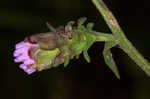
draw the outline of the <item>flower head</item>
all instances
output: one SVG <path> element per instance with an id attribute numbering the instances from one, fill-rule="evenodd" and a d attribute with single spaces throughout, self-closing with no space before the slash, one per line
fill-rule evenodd
<path id="1" fill-rule="evenodd" d="M 48 28 L 53 32 L 41 33 L 33 35 L 32 35 L 26 39 L 24 41 L 17 44 L 16 43 L 16 48 L 14 52 L 15 60 L 15 62 L 22 62 L 22 65 L 21 63 L 20 68 L 24 70 L 27 74 L 31 74 L 34 72 L 44 70 L 49 68 L 58 66 L 59 65 L 64 63 L 64 66 L 67 66 L 70 60 L 74 58 L 75 57 L 77 57 L 83 52 L 85 58 L 89 63 L 90 61 L 89 57 L 87 53 L 88 48 L 95 42 L 95 36 L 94 36 L 91 34 L 85 32 L 83 31 L 87 29 L 82 25 L 84 23 L 85 19 L 86 18 L 82 18 L 78 23 L 78 26 L 73 28 L 72 26 L 74 22 L 72 21 L 68 22 L 68 23 L 63 29 L 61 28 L 55 29 L 51 27 Z M 90 28 L 89 28 L 90 30 L 92 29 Z"/>

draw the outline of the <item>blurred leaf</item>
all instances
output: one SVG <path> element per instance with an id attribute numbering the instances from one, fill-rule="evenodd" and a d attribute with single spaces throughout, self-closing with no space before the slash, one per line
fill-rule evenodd
<path id="1" fill-rule="evenodd" d="M 94 26 L 94 23 L 90 22 L 92 23 L 88 23 L 86 27 L 88 30 L 92 30 Z"/>
<path id="2" fill-rule="evenodd" d="M 77 25 L 78 23 L 78 28 L 82 27 L 82 26 L 87 19 L 86 17 L 83 17 L 79 19 Z"/>
<path id="3" fill-rule="evenodd" d="M 85 58 L 88 63 L 90 63 L 90 58 L 87 52 L 88 51 L 83 51 L 84 58 Z"/>
<path id="4" fill-rule="evenodd" d="M 68 67 L 66 66 L 68 65 L 70 60 L 70 56 L 68 55 L 65 60 L 64 65 L 64 67 Z"/>

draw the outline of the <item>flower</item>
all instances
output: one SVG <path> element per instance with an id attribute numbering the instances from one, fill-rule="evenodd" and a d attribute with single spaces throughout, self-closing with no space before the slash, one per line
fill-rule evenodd
<path id="1" fill-rule="evenodd" d="M 33 35 L 29 37 L 25 38 L 25 40 L 15 45 L 15 50 L 13 54 L 14 58 L 15 57 L 14 61 L 17 63 L 22 62 L 19 67 L 25 71 L 29 75 L 37 71 L 45 70 L 49 68 L 57 66 L 62 63 L 62 55 L 60 55 L 60 49 L 56 46 L 57 36 L 53 33 L 49 33 L 49 32 L 47 33 L 42 33 Z"/>
<path id="2" fill-rule="evenodd" d="M 83 52 L 85 58 L 89 63 L 90 61 L 90 59 L 88 55 L 87 51 L 90 47 L 95 41 L 96 37 L 93 35 L 89 33 L 83 32 L 87 29 L 82 25 L 84 23 L 85 19 L 85 18 L 78 22 L 78 26 L 73 28 L 73 26 L 72 28 L 73 23 L 72 21 L 68 22 L 68 23 L 64 28 L 64 29 L 59 28 L 55 30 L 51 27 L 49 27 L 50 31 L 52 28 L 52 32 L 49 32 L 36 34 L 26 38 L 25 40 L 17 44 L 16 45 L 14 53 L 15 58 L 16 57 L 14 61 L 18 63 L 18 62 L 22 62 L 22 65 L 21 63 L 20 68 L 24 70 L 27 74 L 31 74 L 37 71 L 40 71 L 45 70 L 50 68 L 59 66 L 60 64 L 64 64 L 64 68 L 65 67 L 69 64 L 69 61 L 75 57 L 77 57 Z"/>
<path id="3" fill-rule="evenodd" d="M 31 49 L 38 48 L 38 44 L 34 44 L 26 41 L 23 41 L 17 44 L 16 44 L 15 48 L 17 49 L 15 50 L 13 55 L 15 56 L 13 57 L 17 57 L 13 60 L 17 63 L 19 62 L 23 62 L 22 63 L 20 66 L 20 68 L 24 70 L 27 74 L 31 74 L 36 71 L 36 69 L 32 67 L 31 66 L 36 63 L 34 59 L 32 58 L 30 54 L 31 50 Z"/>

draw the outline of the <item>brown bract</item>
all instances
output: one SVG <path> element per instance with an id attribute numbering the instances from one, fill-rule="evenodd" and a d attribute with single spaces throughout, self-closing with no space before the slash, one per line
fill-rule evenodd
<path id="1" fill-rule="evenodd" d="M 33 35 L 28 38 L 30 42 L 37 43 L 39 44 L 41 49 L 47 50 L 51 50 L 56 48 L 57 46 L 58 35 L 56 33 L 50 32 L 46 32 L 48 33 L 42 33 L 34 35 Z"/>

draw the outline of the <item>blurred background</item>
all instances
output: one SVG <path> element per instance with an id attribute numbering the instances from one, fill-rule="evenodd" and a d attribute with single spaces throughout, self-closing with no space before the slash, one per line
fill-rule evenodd
<path id="1" fill-rule="evenodd" d="M 55 28 L 61 25 L 65 25 L 68 21 L 72 20 L 76 20 L 83 16 L 87 17 L 89 22 L 95 22 L 95 30 L 105 32 L 111 32 L 107 26 L 101 16 L 92 3 L 91 0 L 3 0 L 5 1 L 0 0 L 0 46 L 1 44 L 0 53 L 1 57 L 0 58 L 0 99 L 66 99 L 150 99 L 150 79 L 121 49 L 117 48 L 112 48 L 113 55 L 120 72 L 121 80 L 118 80 L 107 66 L 104 61 L 102 54 L 104 43 L 95 43 L 89 50 L 89 54 L 91 57 L 91 63 L 87 63 L 83 58 L 82 54 L 78 60 L 72 60 L 66 69 L 61 65 L 57 68 L 55 68 L 35 73 L 29 76 L 21 70 L 19 68 L 19 64 L 15 64 L 13 60 L 14 59 L 13 54 L 15 44 L 23 40 L 27 36 L 37 33 L 45 32 L 49 31 L 45 24 L 46 22 L 50 22 Z M 148 0 L 104 0 L 114 14 L 118 20 L 127 37 L 140 52 L 144 55 L 146 59 L 150 60 L 150 46 L 148 46 L 150 42 L 149 40 L 150 32 L 150 8 Z"/>

